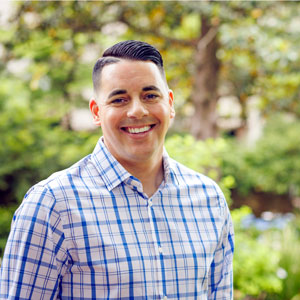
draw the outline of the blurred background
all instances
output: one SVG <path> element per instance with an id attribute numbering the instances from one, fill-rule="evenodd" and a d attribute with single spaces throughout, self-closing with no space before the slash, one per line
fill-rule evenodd
<path id="1" fill-rule="evenodd" d="M 236 234 L 236 246 L 234 264 L 234 277 L 235 299 L 300 300 L 300 50 L 300 3 L 280 1 L 257 2 L 253 1 L 216 2 L 204 1 L 122 1 L 88 2 L 84 1 L 50 2 L 11 2 L 1 1 L 0 6 L 0 256 L 2 256 L 14 212 L 31 186 L 56 171 L 67 167 L 92 151 L 101 133 L 99 128 L 93 126 L 87 103 L 93 94 L 91 74 L 94 63 L 106 48 L 119 41 L 126 39 L 143 40 L 157 47 L 163 55 L 168 82 L 175 95 L 176 116 L 166 140 L 166 148 L 171 156 L 192 168 L 211 177 L 219 183 L 231 208 Z"/>

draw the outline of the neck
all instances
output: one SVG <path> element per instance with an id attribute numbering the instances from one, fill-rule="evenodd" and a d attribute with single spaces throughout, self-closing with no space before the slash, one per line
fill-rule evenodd
<path id="1" fill-rule="evenodd" d="M 158 161 L 151 163 L 144 163 L 138 164 L 136 163 L 132 165 L 127 163 L 126 164 L 122 164 L 125 169 L 135 177 L 139 179 L 143 185 L 143 189 L 144 193 L 146 193 L 148 197 L 150 197 L 155 193 L 162 182 L 164 178 L 164 174 L 162 156 L 161 159 Z"/>

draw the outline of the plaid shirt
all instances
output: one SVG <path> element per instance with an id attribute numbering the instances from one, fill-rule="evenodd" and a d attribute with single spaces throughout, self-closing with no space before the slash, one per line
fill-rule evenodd
<path id="1" fill-rule="evenodd" d="M 232 299 L 232 279 L 233 229 L 229 211 L 223 195 L 218 186 L 211 180 L 183 166 L 170 158 L 164 152 L 164 180 L 154 195 L 150 198 L 143 192 L 141 183 L 124 169 L 113 157 L 100 139 L 93 153 L 66 170 L 54 174 L 30 189 L 16 213 L 2 263 L 0 277 L 0 299 L 11 299 L 186 299 Z"/>

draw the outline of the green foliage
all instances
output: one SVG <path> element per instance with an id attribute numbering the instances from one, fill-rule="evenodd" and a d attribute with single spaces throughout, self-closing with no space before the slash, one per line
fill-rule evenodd
<path id="1" fill-rule="evenodd" d="M 99 134 L 81 133 L 63 129 L 59 124 L 60 121 L 57 115 L 52 116 L 45 106 L 36 105 L 34 112 L 28 107 L 19 104 L 13 105 L 13 100 L 9 104 L 10 108 L 5 110 L 1 115 L 1 120 L 0 133 L 2 138 L 2 142 L 0 146 L 0 179 L 1 203 L 16 203 L 22 199 L 27 189 L 33 184 L 47 177 L 52 173 L 60 169 L 67 167 L 91 151 L 95 144 L 96 139 Z"/>
<path id="2" fill-rule="evenodd" d="M 286 272 L 286 278 L 284 275 L 283 282 L 283 289 L 280 295 L 280 299 L 295 299 L 292 297 L 300 296 L 300 263 L 298 258 L 300 251 L 300 215 L 298 214 L 294 220 L 289 224 L 279 236 L 281 243 L 280 249 L 281 255 L 279 264 L 282 269 Z"/>
<path id="3" fill-rule="evenodd" d="M 3 255 L 3 253 L 8 235 L 9 235 L 10 227 L 14 211 L 16 208 L 15 206 L 7 207 L 1 207 L 0 205 L 0 259 Z"/>
<path id="4" fill-rule="evenodd" d="M 245 105 L 249 96 L 255 95 L 260 98 L 260 109 L 267 115 L 280 111 L 287 111 L 294 115 L 299 117 L 300 113 L 299 90 L 300 79 L 299 74 L 299 68 L 300 56 L 297 46 L 299 42 L 299 27 L 294 20 L 299 16 L 300 7 L 299 3 L 293 2 L 285 3 L 284 5 L 264 2 L 248 3 L 235 2 L 230 4 L 233 12 L 239 11 L 244 13 L 243 17 L 234 19 L 230 22 L 224 22 L 220 28 L 220 39 L 223 46 L 217 54 L 222 63 L 221 80 L 227 87 L 226 90 L 228 94 L 228 87 L 231 93 L 238 97 L 242 106 Z"/>
<path id="5" fill-rule="evenodd" d="M 255 299 L 282 300 L 290 300 L 299 295 L 300 279 L 300 262 L 297 258 L 300 250 L 300 215 L 296 214 L 293 220 L 291 221 L 280 230 L 275 228 L 271 228 L 264 231 L 260 231 L 254 227 L 247 228 L 243 225 L 243 221 L 251 212 L 250 207 L 243 207 L 239 209 L 233 210 L 231 214 L 234 222 L 235 234 L 234 276 L 235 299 L 249 299 L 246 297 L 251 296 Z"/>
<path id="6" fill-rule="evenodd" d="M 287 118 L 281 115 L 277 115 L 269 119 L 266 125 L 262 136 L 255 146 L 249 148 L 243 144 L 238 144 L 234 142 L 231 147 L 232 151 L 225 153 L 222 169 L 225 175 L 234 175 L 236 182 L 236 186 L 239 191 L 244 194 L 251 192 L 251 190 L 269 192 L 280 194 L 287 194 L 291 193 L 294 197 L 300 195 L 300 136 L 300 122 L 293 118 Z"/>
<path id="7" fill-rule="evenodd" d="M 83 6 L 79 3 L 20 3 L 11 4 L 16 8 L 16 18 L 13 24 L 9 27 L 8 34 L 1 35 L 1 44 L 4 48 L 3 57 L 0 64 L 0 109 L 1 113 L 0 124 L 1 143 L 0 148 L 0 204 L 12 204 L 20 201 L 29 187 L 57 170 L 67 167 L 91 151 L 95 144 L 99 134 L 95 132 L 74 132 L 70 125 L 70 115 L 73 108 L 84 106 L 88 108 L 87 99 L 83 99 L 82 92 L 91 88 L 91 62 L 80 58 L 84 53 L 86 47 L 94 42 L 94 38 L 99 34 L 96 27 L 94 37 L 88 33 L 89 29 L 86 22 L 94 18 L 86 16 L 92 11 L 92 5 Z M 66 21 L 76 16 L 78 12 L 81 17 L 85 16 L 81 25 L 77 22 L 72 22 L 72 27 Z"/>
<path id="8" fill-rule="evenodd" d="M 279 268 L 280 252 L 273 249 L 271 245 L 265 241 L 263 236 L 254 228 L 245 229 L 242 225 L 242 220 L 251 213 L 250 208 L 244 206 L 243 208 L 232 211 L 232 217 L 234 222 L 235 234 L 234 276 L 234 284 L 236 299 L 243 299 L 247 295 L 259 297 L 263 292 L 268 293 L 280 293 L 282 289 L 282 282 L 276 273 Z"/>

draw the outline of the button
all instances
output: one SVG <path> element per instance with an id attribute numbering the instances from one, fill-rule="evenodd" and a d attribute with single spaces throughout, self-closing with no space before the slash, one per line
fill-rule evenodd
<path id="1" fill-rule="evenodd" d="M 167 300 L 167 296 L 164 296 L 163 300 Z"/>
<path id="2" fill-rule="evenodd" d="M 153 204 L 152 201 L 149 201 L 148 203 L 149 207 L 152 207 Z"/>
<path id="3" fill-rule="evenodd" d="M 159 247 L 158 250 L 161 255 L 163 252 L 163 251 L 162 247 Z"/>

